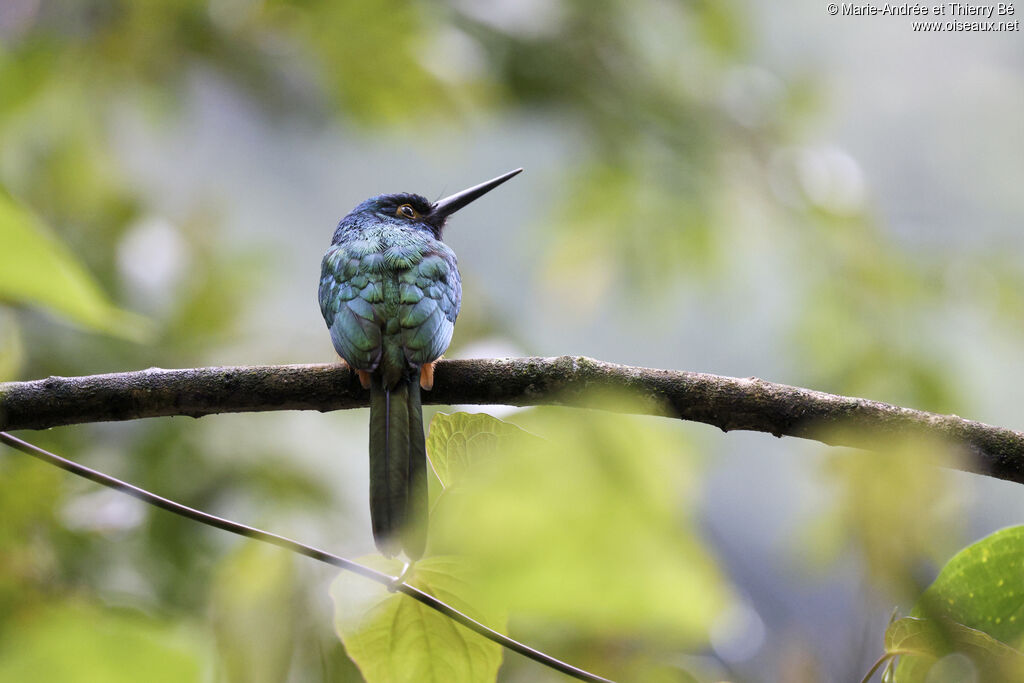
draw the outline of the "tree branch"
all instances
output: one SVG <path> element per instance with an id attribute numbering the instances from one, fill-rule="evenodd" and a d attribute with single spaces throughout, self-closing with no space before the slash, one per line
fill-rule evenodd
<path id="1" fill-rule="evenodd" d="M 874 449 L 890 437 L 925 436 L 944 439 L 965 446 L 969 453 L 964 469 L 1024 484 L 1024 433 L 952 416 L 924 412 L 860 398 L 846 397 L 749 378 L 741 379 L 698 373 L 640 368 L 606 363 L 583 357 L 444 360 L 437 365 L 434 389 L 423 394 L 424 404 L 502 404 L 524 406 L 546 404 L 615 409 L 607 400 L 608 391 L 625 393 L 635 401 L 629 411 L 701 422 L 729 431 L 749 430 L 816 440 L 832 445 Z M 145 371 L 0 384 L 0 430 L 35 429 L 81 423 L 179 415 L 196 417 L 217 413 L 282 410 L 332 410 L 367 406 L 368 396 L 345 364 L 197 368 L 178 370 L 149 369 Z"/>

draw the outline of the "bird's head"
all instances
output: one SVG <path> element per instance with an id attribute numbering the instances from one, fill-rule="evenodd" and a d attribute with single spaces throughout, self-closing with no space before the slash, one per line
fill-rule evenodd
<path id="1" fill-rule="evenodd" d="M 385 222 L 401 226 L 406 225 L 415 225 L 432 232 L 435 238 L 440 239 L 447 219 L 452 214 L 518 174 L 524 169 L 520 168 L 437 201 L 433 202 L 418 194 L 402 193 L 379 195 L 366 200 L 354 208 L 341 222 L 335 235 L 336 239 L 346 227 L 364 225 L 369 222 Z"/>

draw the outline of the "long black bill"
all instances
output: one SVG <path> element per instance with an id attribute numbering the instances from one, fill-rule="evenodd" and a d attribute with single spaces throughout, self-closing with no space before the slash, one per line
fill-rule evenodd
<path id="1" fill-rule="evenodd" d="M 521 172 L 521 167 L 500 176 L 442 199 L 435 203 L 432 208 L 430 214 L 430 219 L 442 220 L 505 182 Z"/>

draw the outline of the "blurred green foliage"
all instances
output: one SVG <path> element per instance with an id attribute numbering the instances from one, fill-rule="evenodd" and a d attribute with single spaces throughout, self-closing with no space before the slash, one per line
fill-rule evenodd
<path id="1" fill-rule="evenodd" d="M 135 341 L 143 342 L 147 338 L 145 320 L 115 308 L 74 256 L 31 215 L 7 196 L 0 194 L 0 241 L 5 247 L 0 254 L 0 300 L 18 304 L 38 305 L 52 310 L 73 321 L 93 330 L 124 336 Z"/>
<path id="2" fill-rule="evenodd" d="M 627 636 L 644 643 L 648 660 L 668 659 L 673 648 L 706 646 L 711 626 L 733 599 L 731 588 L 705 550 L 691 512 L 697 476 L 695 459 L 678 426 L 665 425 L 662 421 L 587 411 L 546 409 L 517 414 L 516 421 L 530 429 L 524 431 L 484 414 L 437 414 L 432 421 L 428 447 L 431 463 L 446 488 L 437 498 L 432 515 L 431 553 L 454 553 L 478 569 L 476 585 L 485 594 L 505 605 L 516 619 L 547 635 L 558 651 L 566 647 L 558 633 L 569 627 L 572 641 L 590 643 L 579 664 L 622 680 L 636 679 L 637 673 L 612 646 L 595 647 Z"/>
<path id="3" fill-rule="evenodd" d="M 923 588 L 922 578 L 963 543 L 964 523 L 960 510 L 962 498 L 958 493 L 952 471 L 963 455 L 947 443 L 923 439 L 880 439 L 873 450 L 831 449 L 825 459 L 820 481 L 831 502 L 825 512 L 811 521 L 804 541 L 811 550 L 810 556 L 819 567 L 830 568 L 842 557 L 852 551 L 860 557 L 874 585 L 892 600 L 914 600 Z"/>
<path id="4" fill-rule="evenodd" d="M 180 207 L 172 233 L 186 248 L 185 276 L 155 297 L 135 290 L 123 264 L 134 233 L 166 208 L 140 190 L 116 144 L 126 110 L 174 122 L 192 75 L 208 71 L 248 94 L 248 105 L 287 122 L 341 121 L 370 135 L 407 130 L 422 136 L 491 115 L 537 114 L 561 121 L 572 134 L 574 165 L 541 232 L 551 235 L 544 272 L 551 296 L 571 301 L 583 316 L 597 315 L 602 303 L 663 315 L 679 285 L 709 292 L 759 289 L 746 272 L 753 262 L 785 274 L 791 382 L 939 410 L 964 410 L 946 371 L 954 350 L 925 323 L 935 307 L 985 296 L 1016 335 L 1024 331 L 1024 277 L 1011 257 L 966 262 L 952 279 L 939 255 L 915 254 L 891 239 L 850 185 L 843 158 L 805 142 L 822 100 L 814 72 L 775 74 L 750 64 L 757 33 L 744 4 L 733 0 L 563 0 L 512 13 L 478 2 L 259 0 L 3 0 L 0 20 L 0 380 L 200 364 L 233 339 L 264 291 L 261 268 L 272 256 L 221 241 L 216 207 Z M 459 492 L 439 494 L 437 543 L 471 555 L 488 567 L 486 584 L 514 606 L 513 626 L 579 654 L 578 661 L 625 670 L 647 680 L 681 678 L 672 656 L 705 642 L 710 623 L 731 596 L 699 536 L 689 503 L 701 474 L 685 437 L 655 422 L 539 411 L 516 419 L 543 440 L 481 418 L 441 417 L 430 437 L 442 481 L 483 478 Z M 280 555 L 235 545 L 162 513 L 146 511 L 120 532 L 67 519 L 87 490 L 38 464 L 4 457 L 0 467 L 0 647 L 24 653 L 0 665 L 0 676 L 23 676 L 47 650 L 55 677 L 69 670 L 47 642 L 67 642 L 78 671 L 115 681 L 127 671 L 79 654 L 86 648 L 130 664 L 144 655 L 184 681 L 206 668 L 205 654 L 178 637 L 179 626 L 212 637 L 218 675 L 227 680 L 352 679 L 359 675 L 323 642 L 322 614 L 294 606 L 315 604 L 320 585 L 300 578 Z M 274 440 L 239 457 L 233 424 L 166 420 L 119 426 L 70 428 L 35 436 L 66 456 L 103 466 L 136 483 L 203 509 L 247 503 L 264 519 L 302 519 L 301 528 L 329 535 L 335 528 L 324 483 Z M 950 551 L 934 501 L 948 483 L 926 466 L 936 453 L 896 447 L 884 457 L 845 455 L 833 465 L 836 510 L 819 531 L 835 548 L 849 537 L 874 574 L 902 591 L 922 560 Z M 467 57 L 438 62 L 453 43 L 468 47 Z M 132 614 L 102 606 L 113 599 L 133 605 Z M 491 455 L 507 447 L 514 469 Z"/>
<path id="5" fill-rule="evenodd" d="M 292 663 L 298 606 L 296 578 L 293 568 L 294 556 L 286 551 L 254 542 L 248 542 L 241 545 L 223 560 L 214 578 L 210 601 L 214 628 L 226 680 L 233 683 L 271 683 L 285 679 Z"/>
<path id="6" fill-rule="evenodd" d="M 708 626 L 729 602 L 729 590 L 711 559 L 705 554 L 686 501 L 692 501 L 696 476 L 693 458 L 679 431 L 654 420 L 589 412 L 546 410 L 523 414 L 516 419 L 542 438 L 523 432 L 501 434 L 492 452 L 477 453 L 476 462 L 450 483 L 436 504 L 431 552 L 454 552 L 480 565 L 483 585 L 519 617 L 569 625 L 580 635 L 608 638 L 628 632 L 655 641 L 706 643 Z M 451 467 L 435 464 L 458 449 L 430 449 L 437 441 L 432 430 L 454 420 L 465 422 L 450 440 L 466 440 L 466 451 L 480 447 L 479 433 L 494 434 L 494 418 L 482 414 L 469 416 L 438 414 L 432 422 L 429 452 L 436 471 L 451 472 Z"/>
<path id="7" fill-rule="evenodd" d="M 143 674 L 146 680 L 162 683 L 197 683 L 203 679 L 203 671 L 207 665 L 205 649 L 195 633 L 188 633 L 184 624 L 168 623 L 131 612 L 126 613 L 113 609 L 102 609 L 70 602 L 38 611 L 24 617 L 0 645 L 0 681 L 12 683 L 20 681 L 64 681 L 68 683 L 111 683 L 137 681 Z"/>

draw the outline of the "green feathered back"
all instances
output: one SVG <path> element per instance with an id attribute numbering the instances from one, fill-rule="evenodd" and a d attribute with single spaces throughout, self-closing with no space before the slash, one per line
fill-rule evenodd
<path id="1" fill-rule="evenodd" d="M 461 284 L 454 253 L 428 230 L 400 221 L 382 221 L 376 213 L 368 218 L 347 216 L 322 262 L 319 302 L 336 350 L 353 368 L 370 372 L 372 379 L 370 410 L 370 505 L 374 538 L 381 552 L 391 557 L 403 550 L 411 560 L 422 556 L 426 543 L 428 508 L 426 454 L 419 384 L 419 367 L 438 358 L 448 348 L 461 301 Z"/>

